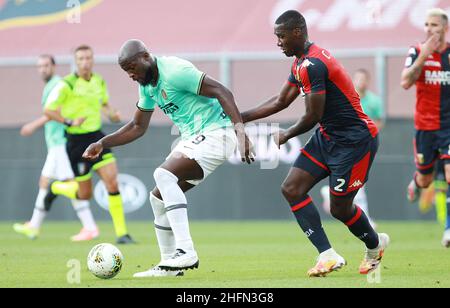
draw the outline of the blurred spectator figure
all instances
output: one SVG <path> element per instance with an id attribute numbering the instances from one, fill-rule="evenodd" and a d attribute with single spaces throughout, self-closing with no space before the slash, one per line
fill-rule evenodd
<path id="1" fill-rule="evenodd" d="M 375 94 L 371 91 L 369 89 L 371 79 L 369 73 L 366 69 L 360 68 L 355 73 L 353 77 L 353 81 L 355 88 L 358 93 L 360 97 L 361 103 L 363 110 L 375 123 L 380 130 L 383 125 L 383 113 L 384 115 L 383 103 L 380 97 Z"/>

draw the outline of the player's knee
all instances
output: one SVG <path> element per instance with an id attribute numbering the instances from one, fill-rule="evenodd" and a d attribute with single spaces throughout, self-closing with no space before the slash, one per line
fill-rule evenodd
<path id="1" fill-rule="evenodd" d="M 450 183 L 450 164 L 448 165 L 446 165 L 445 168 L 445 179 L 447 183 Z"/>
<path id="2" fill-rule="evenodd" d="M 354 213 L 354 208 L 352 199 L 344 198 L 340 198 L 332 197 L 332 199 L 330 205 L 330 213 L 334 218 L 344 222 L 348 221 L 352 216 L 353 211 Z"/>
<path id="3" fill-rule="evenodd" d="M 109 179 L 109 180 L 105 182 L 105 186 L 108 192 L 111 193 L 117 193 L 119 191 L 119 187 L 118 182 L 116 178 L 112 179 Z"/>
<path id="4" fill-rule="evenodd" d="M 284 182 L 281 186 L 281 191 L 284 197 L 288 200 L 297 199 L 301 196 L 306 195 L 307 191 L 306 193 L 302 188 L 301 185 L 296 184 L 287 182 Z"/>
<path id="5" fill-rule="evenodd" d="M 79 190 L 77 193 L 77 199 L 82 200 L 88 200 L 92 198 L 92 189 L 87 189 L 83 190 Z"/>
<path id="6" fill-rule="evenodd" d="M 178 179 L 174 174 L 167 170 L 163 168 L 156 168 L 153 175 L 156 183 L 158 187 L 164 186 L 164 184 L 171 183 L 177 183 L 178 181 Z"/>
<path id="7" fill-rule="evenodd" d="M 350 206 L 341 206 L 331 205 L 330 210 L 331 215 L 336 219 L 343 222 L 346 222 L 351 219 L 352 213 L 352 207 Z"/>
<path id="8" fill-rule="evenodd" d="M 418 174 L 416 178 L 417 185 L 422 188 L 426 188 L 430 186 L 434 179 L 433 174 L 421 175 L 423 174 Z"/>

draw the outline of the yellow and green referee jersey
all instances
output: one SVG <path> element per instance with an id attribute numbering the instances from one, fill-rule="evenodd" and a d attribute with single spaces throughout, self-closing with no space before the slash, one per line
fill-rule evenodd
<path id="1" fill-rule="evenodd" d="M 150 111 L 154 109 L 156 105 L 169 117 L 180 130 L 182 138 L 185 139 L 207 131 L 232 125 L 230 118 L 226 115 L 217 99 L 201 96 L 199 93 L 205 74 L 200 71 L 191 63 L 185 60 L 175 57 L 160 57 L 156 59 L 158 70 L 158 81 L 156 86 L 148 85 L 144 86 L 140 85 L 139 90 L 140 97 L 137 107 L 141 110 L 146 111 Z"/>
<path id="2" fill-rule="evenodd" d="M 45 134 L 45 139 L 48 150 L 49 149 L 56 146 L 65 145 L 67 141 L 65 135 L 65 126 L 61 123 L 54 121 L 50 121 L 45 124 L 44 128 Z M 56 94 L 57 90 L 56 87 L 62 78 L 56 75 L 47 82 L 42 95 L 42 106 L 46 106 L 48 99 L 54 95 L 58 95 Z M 54 90 L 55 94 L 51 94 Z"/>
<path id="3" fill-rule="evenodd" d="M 107 87 L 103 78 L 98 74 L 93 73 L 90 80 L 85 80 L 74 73 L 66 76 L 58 84 L 56 93 L 50 96 L 46 103 L 45 108 L 52 110 L 56 110 L 61 109 L 61 113 L 64 118 L 69 119 L 85 118 L 86 120 L 78 127 L 66 127 L 67 133 L 74 135 L 85 134 L 101 130 L 102 125 L 101 112 L 102 107 L 109 102 L 109 97 Z"/>

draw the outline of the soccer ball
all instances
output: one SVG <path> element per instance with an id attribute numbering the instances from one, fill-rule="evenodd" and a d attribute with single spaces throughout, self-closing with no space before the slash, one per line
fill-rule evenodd
<path id="1" fill-rule="evenodd" d="M 123 263 L 123 256 L 119 249 L 113 245 L 108 243 L 103 243 L 97 245 L 91 249 L 88 256 L 87 261 L 88 268 L 91 273 L 97 277 L 103 279 L 110 279 L 116 276 L 120 271 L 122 267 Z"/>

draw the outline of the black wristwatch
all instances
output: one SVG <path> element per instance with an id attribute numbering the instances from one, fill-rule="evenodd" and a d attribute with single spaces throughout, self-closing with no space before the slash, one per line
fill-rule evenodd
<path id="1" fill-rule="evenodd" d="M 67 127 L 71 127 L 73 124 L 73 120 L 69 119 L 64 119 L 64 125 L 69 126 Z"/>

